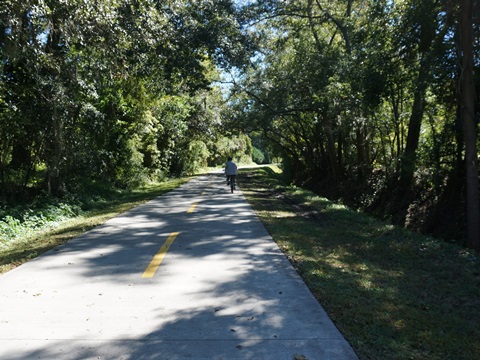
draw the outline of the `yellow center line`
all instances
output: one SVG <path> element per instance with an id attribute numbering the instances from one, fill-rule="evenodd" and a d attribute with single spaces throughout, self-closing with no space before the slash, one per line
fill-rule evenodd
<path id="1" fill-rule="evenodd" d="M 198 204 L 198 202 L 194 202 L 196 203 L 193 203 L 189 210 L 188 209 L 187 213 L 192 213 Z"/>
<path id="2" fill-rule="evenodd" d="M 175 239 L 180 233 L 178 232 L 172 232 L 150 263 L 143 274 L 142 273 L 142 278 L 149 278 L 153 277 L 158 268 L 163 260 L 168 250 Z"/>
<path id="3" fill-rule="evenodd" d="M 199 202 L 198 200 L 196 203 L 195 201 L 187 212 L 188 213 L 192 213 L 195 209 Z M 204 191 L 203 190 L 200 196 L 202 196 L 202 197 L 207 193 Z"/>

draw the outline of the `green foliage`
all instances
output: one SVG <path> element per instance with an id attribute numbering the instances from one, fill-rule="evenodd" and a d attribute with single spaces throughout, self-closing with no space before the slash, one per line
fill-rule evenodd
<path id="1" fill-rule="evenodd" d="M 250 139 L 247 135 L 241 134 L 239 135 L 234 135 L 230 137 L 222 137 L 216 142 L 215 147 L 214 157 L 210 159 L 210 165 L 213 166 L 223 165 L 227 160 L 228 157 L 232 157 L 234 161 L 239 163 L 243 162 L 246 163 L 250 163 L 252 158 L 253 147 Z"/>
<path id="2" fill-rule="evenodd" d="M 229 119 L 231 126 L 249 133 L 261 134 L 275 154 L 281 154 L 284 167 L 297 183 L 308 185 L 332 198 L 342 198 L 353 206 L 369 210 L 398 223 L 423 231 L 431 231 L 450 221 L 461 241 L 463 232 L 456 222 L 440 215 L 448 208 L 459 209 L 462 215 L 463 187 L 457 185 L 464 181 L 462 128 L 458 103 L 458 85 L 463 69 L 459 67 L 459 5 L 428 1 L 350 1 L 336 2 L 303 0 L 294 2 L 266 1 L 251 3 L 246 12 L 254 21 L 262 19 L 255 28 L 260 50 L 252 66 L 242 72 L 232 90 L 232 107 L 236 114 Z M 431 195 L 428 200 L 419 195 L 422 191 Z M 480 49 L 476 46 L 475 57 Z"/>
<path id="3" fill-rule="evenodd" d="M 206 167 L 208 158 L 211 155 L 206 145 L 203 141 L 199 140 L 193 140 L 184 148 L 179 150 L 179 161 L 180 173 L 186 175 L 193 175 L 201 169 Z"/>
<path id="4" fill-rule="evenodd" d="M 266 159 L 266 157 L 263 152 L 259 149 L 255 147 L 253 147 L 252 159 L 255 163 L 260 164 L 264 164 Z"/>
<path id="5" fill-rule="evenodd" d="M 0 54 L 2 67 L 0 73 L 0 194 L 3 201 L 15 201 L 16 194 L 26 193 L 28 188 L 43 189 L 59 197 L 89 180 L 103 181 L 122 188 L 133 187 L 152 178 L 163 177 L 173 171 L 189 172 L 199 166 L 193 160 L 179 153 L 187 149 L 191 139 L 205 144 L 210 152 L 216 137 L 224 100 L 216 87 L 209 85 L 218 78 L 217 64 L 223 66 L 238 65 L 247 58 L 250 47 L 248 37 L 242 33 L 237 11 L 230 1 L 214 2 L 121 2 L 108 0 L 71 2 L 57 0 L 42 2 L 28 1 L 19 2 L 4 1 L 0 5 Z M 204 157 L 205 151 L 192 147 Z"/>
<path id="6" fill-rule="evenodd" d="M 14 239 L 21 236 L 27 236 L 33 232 L 53 226 L 67 219 L 77 216 L 82 212 L 80 206 L 75 203 L 65 203 L 49 197 L 39 197 L 33 203 L 26 207 L 19 206 L 0 211 L 0 244 L 5 244 Z"/>

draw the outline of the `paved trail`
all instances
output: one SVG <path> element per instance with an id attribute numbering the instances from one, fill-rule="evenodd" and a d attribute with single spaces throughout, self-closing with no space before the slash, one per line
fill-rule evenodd
<path id="1" fill-rule="evenodd" d="M 259 359 L 291 360 L 300 355 L 310 360 L 357 359 L 354 353 L 265 230 L 240 192 L 230 193 L 221 174 L 209 174 L 198 178 L 165 195 L 132 210 L 5 274 L 0 277 L 0 359 L 169 359 Z"/>

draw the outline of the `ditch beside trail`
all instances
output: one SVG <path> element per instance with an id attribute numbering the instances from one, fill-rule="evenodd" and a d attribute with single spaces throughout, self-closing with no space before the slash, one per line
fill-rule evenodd
<path id="1" fill-rule="evenodd" d="M 127 212 L 17 268 L 0 277 L 0 359 L 267 359 L 353 359 L 357 357 L 262 225 L 239 190 L 232 195 L 221 173 L 211 173 L 197 178 L 169 193 Z"/>

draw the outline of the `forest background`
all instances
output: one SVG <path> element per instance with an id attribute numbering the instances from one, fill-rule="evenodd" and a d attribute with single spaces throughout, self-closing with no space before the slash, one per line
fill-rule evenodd
<path id="1" fill-rule="evenodd" d="M 429 233 L 479 249 L 479 237 L 476 91 L 480 84 L 474 71 L 478 66 L 479 3 L 472 0 L 294 0 L 222 1 L 150 0 L 4 0 L 0 5 L 0 201 L 0 230 L 26 220 L 31 207 L 53 202 L 84 204 L 85 194 L 101 194 L 101 188 L 127 189 L 176 175 L 192 174 L 205 166 L 220 166 L 228 155 L 239 161 L 267 162 L 278 158 L 293 183 L 310 188 L 323 195 L 414 230 Z"/>

